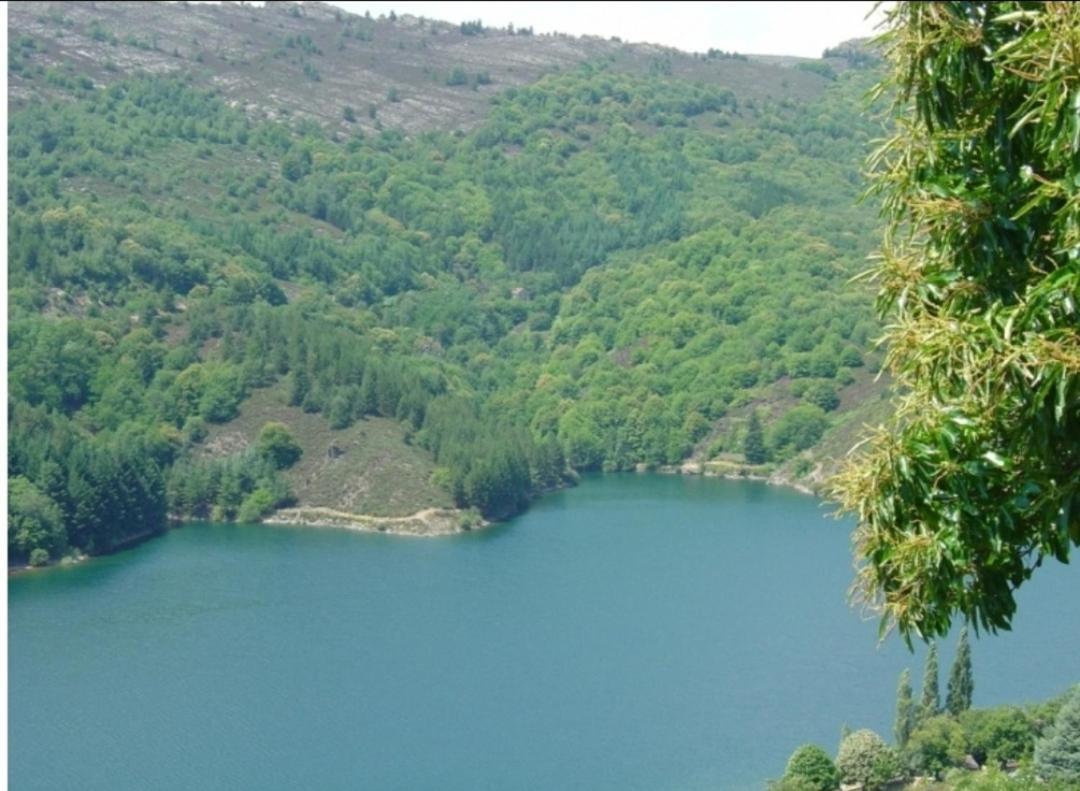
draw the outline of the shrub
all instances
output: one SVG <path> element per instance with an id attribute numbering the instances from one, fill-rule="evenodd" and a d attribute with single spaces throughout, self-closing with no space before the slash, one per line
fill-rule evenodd
<path id="1" fill-rule="evenodd" d="M 264 516 L 273 511 L 275 504 L 275 499 L 272 493 L 266 489 L 260 488 L 252 492 L 241 505 L 237 514 L 237 522 L 257 522 Z"/>
<path id="2" fill-rule="evenodd" d="M 826 412 L 834 410 L 840 405 L 840 399 L 835 387 L 830 382 L 814 382 L 806 387 L 803 397 L 809 403 L 819 407 Z"/>
<path id="3" fill-rule="evenodd" d="M 832 760 L 823 749 L 816 745 L 808 744 L 800 747 L 793 753 L 788 762 L 784 779 L 801 779 L 807 781 L 807 787 L 819 791 L 831 791 L 838 786 L 839 778 L 836 766 Z"/>
<path id="4" fill-rule="evenodd" d="M 879 735 L 867 728 L 852 733 L 845 737 L 840 746 L 836 764 L 841 780 L 845 784 L 861 783 L 866 791 L 875 791 L 900 773 L 900 763 L 895 753 L 882 739 Z"/>
<path id="5" fill-rule="evenodd" d="M 970 710 L 963 713 L 960 720 L 968 750 L 980 764 L 987 763 L 1002 765 L 1011 760 L 1019 761 L 1031 757 L 1034 748 L 1035 736 L 1033 724 L 1019 709 L 1007 707 L 985 710 Z"/>
<path id="6" fill-rule="evenodd" d="M 50 551 L 59 555 L 66 547 L 67 537 L 60 508 L 53 499 L 24 477 L 17 476 L 8 480 L 8 550 L 10 559 L 15 560 L 25 558 L 33 565 L 41 565 L 49 561 Z"/>
<path id="7" fill-rule="evenodd" d="M 828 423 L 823 411 L 819 407 L 811 405 L 796 406 L 789 411 L 774 424 L 770 432 L 770 445 L 779 451 L 791 445 L 796 451 L 806 449 L 814 445 L 821 437 Z"/>
<path id="8" fill-rule="evenodd" d="M 183 433 L 187 438 L 190 443 L 195 444 L 201 442 L 207 436 L 207 431 L 205 421 L 201 416 L 193 415 L 187 418 L 184 424 Z"/>
<path id="9" fill-rule="evenodd" d="M 903 754 L 905 763 L 910 771 L 916 774 L 936 777 L 949 768 L 960 764 L 966 753 L 966 744 L 963 730 L 957 721 L 947 715 L 929 717 L 911 734 Z"/>
<path id="10" fill-rule="evenodd" d="M 283 423 L 271 422 L 264 425 L 259 435 L 256 446 L 257 453 L 271 462 L 278 469 L 284 469 L 293 465 L 302 456 L 302 450 L 289 430 Z"/>
<path id="11" fill-rule="evenodd" d="M 768 787 L 769 791 L 816 791 L 816 788 L 811 781 L 801 776 L 785 776 L 780 780 L 769 783 Z"/>

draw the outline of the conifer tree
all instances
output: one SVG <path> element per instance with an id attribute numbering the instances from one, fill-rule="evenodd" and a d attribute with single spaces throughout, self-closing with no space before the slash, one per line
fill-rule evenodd
<path id="1" fill-rule="evenodd" d="M 767 458 L 763 429 L 756 412 L 752 412 L 750 417 L 746 436 L 744 440 L 743 449 L 746 462 L 750 464 L 763 464 Z"/>
<path id="2" fill-rule="evenodd" d="M 1069 694 L 1058 714 L 1052 727 L 1043 738 L 1036 743 L 1034 758 L 1036 771 L 1044 780 L 1051 781 L 1057 780 L 1069 783 L 1080 783 L 1080 686 L 1076 686 Z"/>
<path id="3" fill-rule="evenodd" d="M 931 644 L 927 656 L 924 673 L 922 695 L 918 714 L 921 720 L 937 715 L 940 711 L 940 695 L 937 644 Z"/>
<path id="4" fill-rule="evenodd" d="M 974 684 L 972 670 L 971 653 L 966 626 L 961 632 L 955 659 L 951 669 L 947 692 L 946 707 L 950 714 L 957 715 L 971 708 Z"/>
<path id="5" fill-rule="evenodd" d="M 911 683 L 911 671 L 905 668 L 900 677 L 897 694 L 896 713 L 894 728 L 894 734 L 897 746 L 902 748 L 906 745 L 910 736 L 916 725 L 916 712 Z"/>

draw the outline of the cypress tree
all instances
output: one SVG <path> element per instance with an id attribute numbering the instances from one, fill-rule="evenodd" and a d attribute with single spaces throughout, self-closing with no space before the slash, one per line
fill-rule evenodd
<path id="1" fill-rule="evenodd" d="M 924 673 L 922 695 L 918 715 L 922 720 L 937 715 L 940 711 L 940 700 L 937 644 L 931 644 L 928 653 Z"/>
<path id="2" fill-rule="evenodd" d="M 903 748 L 907 743 L 910 736 L 916 725 L 916 709 L 912 691 L 910 670 L 905 669 L 900 676 L 897 693 L 896 716 L 894 727 L 894 734 L 897 746 Z"/>
<path id="3" fill-rule="evenodd" d="M 359 408 L 361 415 L 369 415 L 376 414 L 378 408 L 377 391 L 377 374 L 373 365 L 369 364 L 365 367 L 362 379 L 359 401 Z"/>
<path id="4" fill-rule="evenodd" d="M 743 449 L 746 462 L 750 464 L 763 464 L 767 457 L 762 427 L 756 412 L 752 412 L 750 417 L 746 436 L 744 440 Z"/>
<path id="5" fill-rule="evenodd" d="M 1040 777 L 1048 781 L 1058 780 L 1070 783 L 1080 783 L 1080 685 L 1073 688 L 1046 735 L 1036 743 L 1034 756 L 1035 768 Z"/>
<path id="6" fill-rule="evenodd" d="M 946 707 L 949 712 L 955 716 L 971 707 L 974 686 L 970 648 L 967 627 L 961 630 L 956 656 L 951 669 L 947 692 Z"/>
<path id="7" fill-rule="evenodd" d="M 289 403 L 290 406 L 301 406 L 308 394 L 310 386 L 309 379 L 306 372 L 303 368 L 298 368 L 290 374 Z"/>

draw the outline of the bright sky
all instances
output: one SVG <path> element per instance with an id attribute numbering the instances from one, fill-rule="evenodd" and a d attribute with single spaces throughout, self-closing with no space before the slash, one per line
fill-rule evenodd
<path id="1" fill-rule="evenodd" d="M 689 51 L 705 51 L 712 48 L 749 54 L 775 54 L 819 57 L 825 48 L 852 38 L 870 36 L 880 11 L 870 21 L 866 17 L 873 10 L 875 2 L 840 2 L 819 0 L 788 2 L 368 2 L 364 0 L 331 0 L 332 4 L 362 15 L 367 9 L 374 17 L 392 11 L 457 23 L 478 18 L 490 27 L 504 27 L 511 22 L 517 27 L 533 27 L 535 33 L 558 31 L 578 35 L 618 36 L 625 41 L 657 43 Z"/>

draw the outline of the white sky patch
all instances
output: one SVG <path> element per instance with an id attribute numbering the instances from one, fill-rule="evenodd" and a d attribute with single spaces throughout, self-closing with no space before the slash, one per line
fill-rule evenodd
<path id="1" fill-rule="evenodd" d="M 687 51 L 704 52 L 711 48 L 742 53 L 820 57 L 824 49 L 846 40 L 873 35 L 882 11 L 874 12 L 875 2 L 841 2 L 818 0 L 788 2 L 644 2 L 627 3 L 593 2 L 368 2 L 363 0 L 331 0 L 332 4 L 362 15 L 366 10 L 376 17 L 391 11 L 457 23 L 480 18 L 487 27 L 532 27 L 537 34 L 557 31 L 577 35 L 617 36 L 625 41 L 656 43 Z"/>

